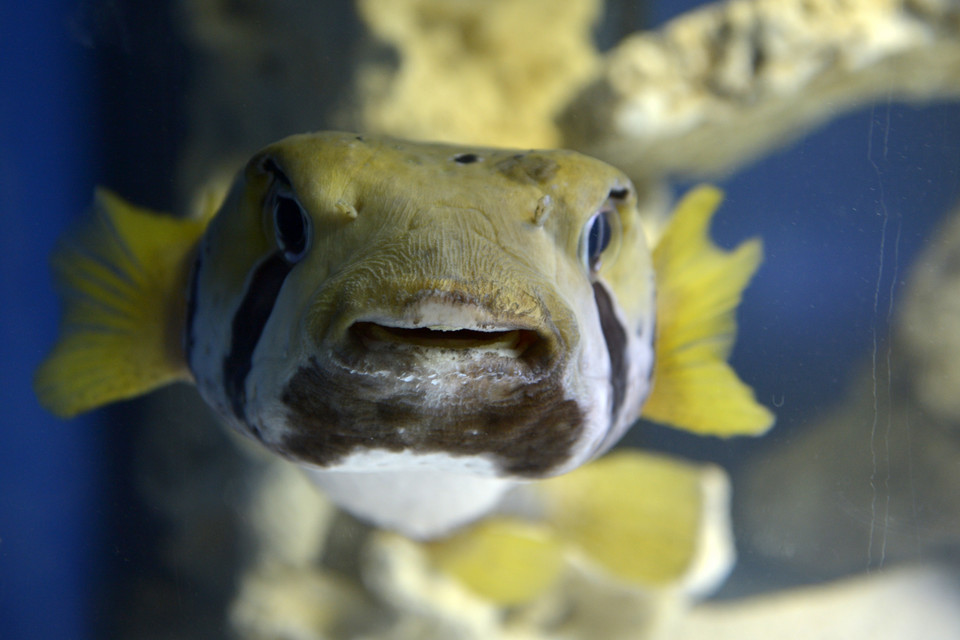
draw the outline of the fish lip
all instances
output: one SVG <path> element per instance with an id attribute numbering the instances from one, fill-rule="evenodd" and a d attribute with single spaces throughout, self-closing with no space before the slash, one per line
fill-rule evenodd
<path id="1" fill-rule="evenodd" d="M 408 325 L 393 321 L 358 319 L 349 326 L 343 340 L 331 354 L 354 373 L 369 373 L 378 375 L 391 370 L 401 373 L 404 379 L 430 378 L 437 375 L 471 371 L 478 375 L 494 375 L 498 378 L 521 378 L 530 382 L 546 376 L 554 367 L 558 354 L 556 339 L 526 325 L 514 324 L 464 328 Z"/>
<path id="2" fill-rule="evenodd" d="M 554 370 L 562 355 L 560 336 L 549 321 L 549 316 L 541 306 L 533 312 L 518 314 L 495 311 L 480 303 L 476 297 L 456 292 L 422 292 L 395 311 L 374 310 L 341 319 L 343 329 L 327 345 L 327 353 L 339 364 L 357 374 L 367 373 L 377 375 L 392 370 L 416 378 L 466 371 L 495 373 L 498 378 L 520 378 L 527 381 L 543 378 Z"/>
<path id="3" fill-rule="evenodd" d="M 348 331 L 354 340 L 360 343 L 369 351 L 388 351 L 418 349 L 426 349 L 495 354 L 510 358 L 522 358 L 527 351 L 536 347 L 541 338 L 537 331 L 523 327 L 509 325 L 478 328 L 461 328 L 446 326 L 405 326 L 397 323 L 364 321 L 353 322 Z"/>

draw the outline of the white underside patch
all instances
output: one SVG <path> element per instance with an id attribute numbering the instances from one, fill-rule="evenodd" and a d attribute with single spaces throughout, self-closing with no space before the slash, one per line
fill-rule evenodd
<path id="1" fill-rule="evenodd" d="M 391 453 L 379 449 L 349 455 L 339 467 L 353 469 L 349 471 L 303 466 L 309 476 L 338 505 L 357 517 L 377 526 L 392 529 L 416 539 L 428 539 L 442 535 L 461 525 L 485 515 L 495 508 L 506 491 L 520 482 L 494 476 L 495 466 L 484 458 L 446 455 L 442 453 L 417 454 L 409 452 Z"/>

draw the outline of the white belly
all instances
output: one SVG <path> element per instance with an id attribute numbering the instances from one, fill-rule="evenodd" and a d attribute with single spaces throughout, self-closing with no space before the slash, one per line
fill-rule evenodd
<path id="1" fill-rule="evenodd" d="M 370 456 L 371 472 L 342 471 L 304 467 L 310 478 L 323 489 L 333 502 L 359 518 L 379 527 L 391 529 L 413 538 L 428 539 L 442 535 L 493 510 L 507 491 L 521 482 L 482 473 L 490 463 L 477 458 L 477 474 L 462 472 L 463 459 L 459 457 L 453 465 L 453 458 L 445 454 L 418 454 L 372 451 L 360 455 Z M 391 468 L 402 461 L 405 468 Z M 411 457 L 416 458 L 413 466 Z"/>

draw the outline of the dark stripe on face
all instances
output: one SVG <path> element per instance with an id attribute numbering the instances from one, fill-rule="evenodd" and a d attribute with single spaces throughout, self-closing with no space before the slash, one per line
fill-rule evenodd
<path id="1" fill-rule="evenodd" d="M 624 399 L 627 381 L 626 345 L 627 339 L 626 333 L 616 316 L 611 298 L 605 287 L 600 282 L 593 282 L 593 289 L 601 326 L 608 352 L 611 368 L 611 383 L 613 395 L 613 401 L 611 409 L 611 424 L 615 423 L 619 415 L 620 409 Z"/>
<path id="2" fill-rule="evenodd" d="M 246 402 L 245 383 L 252 365 L 252 354 L 258 343 L 266 323 L 273 309 L 281 288 L 292 267 L 283 257 L 282 252 L 278 251 L 269 256 L 259 265 L 251 278 L 248 290 L 233 319 L 230 351 L 223 363 L 223 377 L 225 389 L 235 415 L 243 421 L 245 418 L 245 406 Z"/>
<path id="3" fill-rule="evenodd" d="M 188 290 L 187 299 L 187 305 L 183 339 L 184 352 L 186 356 L 188 367 L 193 370 L 192 354 L 195 343 L 194 330 L 194 323 L 197 307 L 197 296 L 199 276 L 202 262 L 200 249 L 198 250 L 192 268 Z"/>

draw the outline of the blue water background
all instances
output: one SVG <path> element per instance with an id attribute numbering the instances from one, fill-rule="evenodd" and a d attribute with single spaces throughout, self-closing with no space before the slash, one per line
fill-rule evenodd
<path id="1" fill-rule="evenodd" d="M 97 167 L 97 142 L 90 81 L 92 70 L 88 53 L 66 36 L 65 21 L 71 2 L 5 2 L 0 5 L 0 213 L 3 221 L 0 236 L 2 349 L 0 387 L 3 426 L 0 432 L 0 638 L 87 638 L 88 622 L 97 609 L 92 590 L 98 566 L 104 564 L 99 540 L 106 525 L 102 520 L 102 440 L 97 430 L 97 416 L 63 424 L 39 408 L 30 386 L 31 373 L 55 334 L 57 310 L 46 261 L 58 232 L 88 202 Z"/>
<path id="2" fill-rule="evenodd" d="M 87 204 L 94 184 L 123 180 L 132 185 L 166 180 L 173 166 L 131 165 L 120 179 L 115 158 L 109 164 L 102 159 L 103 141 L 119 136 L 112 123 L 100 120 L 95 62 L 88 43 L 70 25 L 79 4 L 65 1 L 0 3 L 0 189 L 2 284 L 2 408 L 5 416 L 0 434 L 0 638 L 90 638 L 108 611 L 103 588 L 125 545 L 115 525 L 117 506 L 109 501 L 120 478 L 113 477 L 116 425 L 107 425 L 104 412 L 69 422 L 59 421 L 38 408 L 29 384 L 32 371 L 54 339 L 58 308 L 51 287 L 46 259 L 58 234 Z M 840 118 L 786 150 L 771 155 L 722 183 L 728 195 L 714 232 L 728 246 L 756 233 L 765 238 L 767 261 L 745 298 L 735 364 L 765 403 L 778 404 L 784 434 L 840 396 L 853 368 L 886 333 L 891 290 L 896 300 L 914 257 L 931 235 L 940 216 L 960 196 L 960 108 L 952 104 L 919 108 L 884 102 Z M 700 457 L 725 458 L 731 445 L 662 433 L 665 444 Z M 655 24 L 695 3 L 654 3 Z M 145 117 L 157 105 L 142 88 L 128 102 Z"/>

